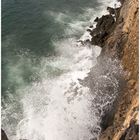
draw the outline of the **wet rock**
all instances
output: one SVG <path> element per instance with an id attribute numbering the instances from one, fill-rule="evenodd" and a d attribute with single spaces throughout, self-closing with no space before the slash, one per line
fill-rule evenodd
<path id="1" fill-rule="evenodd" d="M 115 9 L 111 7 L 107 7 L 108 12 L 111 14 L 115 14 Z"/>
<path id="2" fill-rule="evenodd" d="M 91 33 L 93 31 L 91 29 L 87 29 L 87 31 Z"/>
<path id="3" fill-rule="evenodd" d="M 121 16 L 118 20 L 118 24 L 122 23 L 124 20 L 123 16 L 122 18 Z"/>
<path id="4" fill-rule="evenodd" d="M 111 15 L 104 15 L 100 18 L 97 17 L 95 20 L 97 23 L 96 28 L 91 32 L 92 40 L 93 41 L 91 41 L 93 45 L 97 45 L 102 47 L 104 42 L 106 39 L 107 35 L 111 33 L 113 25 L 114 25 L 115 21 L 113 16 Z"/>
<path id="5" fill-rule="evenodd" d="M 114 116 L 116 112 L 116 107 L 114 106 L 113 105 L 110 109 L 108 106 L 108 109 L 106 109 L 102 117 L 101 118 L 101 125 L 100 123 L 102 130 L 103 131 L 111 125 L 112 125 L 114 120 Z"/>
<path id="6" fill-rule="evenodd" d="M 124 0 L 118 0 L 122 5 L 124 2 Z"/>
<path id="7" fill-rule="evenodd" d="M 121 137 L 120 140 L 138 140 L 139 126 L 140 125 L 136 124 L 137 123 L 133 120 L 131 120 L 130 126 L 127 128 Z"/>
<path id="8" fill-rule="evenodd" d="M 90 25 L 89 28 L 93 28 L 93 25 Z"/>
<path id="9" fill-rule="evenodd" d="M 1 140 L 8 140 L 8 138 L 4 130 L 2 128 L 1 130 Z"/>
<path id="10" fill-rule="evenodd" d="M 99 18 L 97 16 L 94 21 L 94 22 L 98 22 Z"/>
<path id="11" fill-rule="evenodd" d="M 107 11 L 112 15 L 115 15 L 116 18 L 118 18 L 120 10 L 120 8 L 117 8 L 107 7 Z"/>

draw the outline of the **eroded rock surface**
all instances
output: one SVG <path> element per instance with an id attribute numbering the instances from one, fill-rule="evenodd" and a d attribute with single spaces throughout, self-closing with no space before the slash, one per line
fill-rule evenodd
<path id="1" fill-rule="evenodd" d="M 138 118 L 138 111 L 139 109 L 138 104 L 139 106 L 138 99 L 138 31 L 139 33 L 138 24 L 138 11 L 139 9 L 138 4 L 138 0 L 124 0 L 120 2 L 122 2 L 122 6 L 120 10 L 119 16 L 116 22 L 115 26 L 113 30 L 105 41 L 102 51 L 101 56 L 107 55 L 113 58 L 117 56 L 120 60 L 124 70 L 127 74 L 126 73 L 125 79 L 127 83 L 125 87 L 122 95 L 118 103 L 117 110 L 114 117 L 112 125 L 109 125 L 102 133 L 100 137 L 100 140 L 138 140 L 138 125 L 139 127 Z"/>

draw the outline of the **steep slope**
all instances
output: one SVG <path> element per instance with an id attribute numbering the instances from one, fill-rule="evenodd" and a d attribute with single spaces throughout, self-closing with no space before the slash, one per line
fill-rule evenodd
<path id="1" fill-rule="evenodd" d="M 124 0 L 123 3 L 119 13 L 119 16 L 117 20 L 113 31 L 109 36 L 105 42 L 105 47 L 103 48 L 102 55 L 108 55 L 112 57 L 119 56 L 119 60 L 120 59 L 123 66 L 124 71 L 126 71 L 126 74 L 125 79 L 127 83 L 124 90 L 122 95 L 120 96 L 122 97 L 118 99 L 118 107 L 114 117 L 113 124 L 108 127 L 103 131 L 101 135 L 100 140 L 129 140 L 127 139 L 137 140 L 138 138 L 138 108 L 139 110 L 138 103 L 138 56 L 138 41 L 139 39 L 138 34 L 139 30 L 138 25 L 138 8 L 139 10 L 138 4 L 138 0 Z"/>

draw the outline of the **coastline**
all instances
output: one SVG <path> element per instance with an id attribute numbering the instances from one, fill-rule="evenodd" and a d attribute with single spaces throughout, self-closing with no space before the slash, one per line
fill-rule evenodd
<path id="1" fill-rule="evenodd" d="M 104 15 L 100 18 L 97 17 L 95 20 L 97 24 L 95 29 L 90 31 L 92 36 L 91 43 L 95 45 L 99 45 L 102 49 L 101 53 L 98 59 L 98 65 L 105 63 L 103 58 L 107 56 L 107 58 L 115 59 L 117 58 L 122 66 L 126 76 L 122 77 L 125 82 L 120 92 L 120 96 L 116 96 L 116 102 L 112 109 L 104 113 L 104 117 L 103 117 L 101 122 L 105 123 L 105 128 L 102 127 L 102 131 L 99 140 L 127 140 L 131 138 L 134 140 L 138 140 L 138 129 L 139 125 L 138 120 L 138 110 L 139 106 L 138 99 L 138 38 L 139 40 L 138 34 L 139 30 L 138 25 L 138 0 L 127 1 L 125 0 L 121 0 L 122 7 L 114 9 L 110 7 L 108 9 L 110 10 L 110 14 Z M 116 12 L 116 22 L 112 17 L 111 12 Z M 90 73 L 87 79 L 92 75 Z M 108 27 L 104 27 L 105 24 Z M 101 34 L 98 33 L 101 32 Z M 114 111 L 114 113 L 111 112 Z"/>
<path id="2" fill-rule="evenodd" d="M 139 139 L 138 138 L 138 81 L 138 0 L 132 0 L 132 3 L 130 0 L 126 1 L 121 0 L 122 4 L 121 8 L 117 9 L 117 15 L 116 20 L 113 20 L 111 14 L 105 15 L 99 19 L 96 19 L 97 25 L 98 29 L 93 31 L 90 28 L 86 31 L 91 33 L 92 37 L 90 40 L 86 39 L 87 43 L 91 42 L 92 45 L 99 45 L 102 49 L 100 56 L 98 58 L 98 65 L 93 68 L 86 79 L 89 80 L 88 84 L 93 83 L 92 78 L 96 75 L 91 74 L 96 71 L 92 70 L 96 67 L 98 71 L 103 68 L 107 71 L 109 70 L 109 75 L 114 69 L 116 70 L 114 74 L 110 79 L 113 80 L 115 79 L 118 82 L 113 89 L 117 95 L 112 95 L 111 102 L 111 108 L 105 112 L 101 118 L 101 122 L 102 129 L 101 134 L 99 140 L 126 140 L 130 138 L 130 133 L 133 134 L 132 137 L 135 140 Z M 102 28 L 104 23 L 109 23 L 105 29 L 105 32 L 102 32 L 101 36 L 98 34 Z M 123 70 L 127 72 L 123 79 L 119 79 L 118 77 L 122 76 L 122 71 L 121 67 L 118 68 L 119 65 L 123 66 Z M 102 72 L 104 76 L 107 73 L 103 70 L 95 76 L 99 76 Z M 118 61 L 114 61 L 117 57 Z M 102 24 L 98 24 L 101 21 Z M 125 80 L 125 84 L 121 85 L 123 84 Z M 102 65 L 102 67 L 99 66 Z M 90 76 L 90 81 L 89 79 Z"/>

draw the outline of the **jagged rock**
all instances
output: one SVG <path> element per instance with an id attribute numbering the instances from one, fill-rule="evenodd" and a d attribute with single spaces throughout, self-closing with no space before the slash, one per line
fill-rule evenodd
<path id="1" fill-rule="evenodd" d="M 102 43 L 103 45 L 104 39 L 108 34 L 107 32 L 103 31 L 104 32 L 100 32 L 99 34 L 93 36 L 92 40 L 92 44 L 97 45 L 99 45 L 99 47 Z"/>
<path id="2" fill-rule="evenodd" d="M 8 140 L 8 138 L 4 130 L 2 128 L 1 130 L 1 140 Z"/>
<path id="3" fill-rule="evenodd" d="M 104 15 L 100 18 L 98 18 L 98 17 L 94 20 L 98 22 L 97 23 L 96 27 L 91 33 L 92 39 L 92 43 L 93 45 L 97 45 L 102 46 L 102 44 L 103 44 L 105 40 L 107 35 L 112 31 L 112 28 L 115 22 L 114 17 L 111 15 Z"/>
<path id="4" fill-rule="evenodd" d="M 94 22 L 98 22 L 99 18 L 97 16 L 94 21 Z"/>
<path id="5" fill-rule="evenodd" d="M 108 12 L 111 14 L 115 14 L 115 9 L 111 7 L 107 7 Z"/>
<path id="6" fill-rule="evenodd" d="M 139 126 L 140 125 L 136 124 L 137 123 L 133 120 L 131 120 L 130 126 L 127 128 L 121 137 L 120 140 L 138 140 Z"/>
<path id="7" fill-rule="evenodd" d="M 101 18 L 97 17 L 95 18 L 94 22 L 97 22 L 96 28 L 91 31 L 90 32 L 92 37 L 92 41 L 90 42 L 94 45 L 97 45 L 103 47 L 105 40 L 107 40 L 107 37 L 113 30 L 115 23 L 118 19 L 120 11 L 121 8 L 115 8 L 107 7 L 107 11 L 108 10 L 110 14 L 106 15 L 103 15 Z M 123 18 L 121 18 L 119 22 L 122 22 L 123 20 Z M 114 16 L 115 14 L 115 18 Z"/>
<path id="8" fill-rule="evenodd" d="M 120 8 L 121 7 L 117 8 L 107 7 L 108 12 L 112 15 L 116 15 L 114 16 L 118 19 Z"/>

